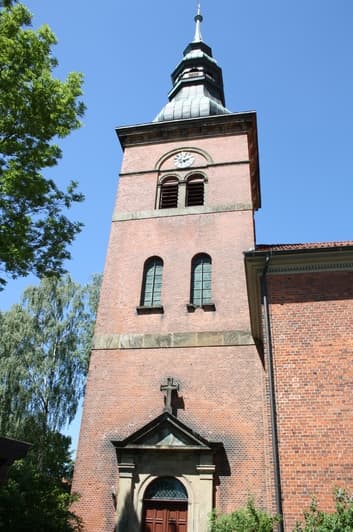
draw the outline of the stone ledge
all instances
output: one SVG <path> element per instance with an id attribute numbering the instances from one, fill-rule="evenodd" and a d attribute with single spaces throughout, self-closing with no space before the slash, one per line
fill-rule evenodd
<path id="1" fill-rule="evenodd" d="M 204 214 L 211 214 L 225 212 L 234 212 L 252 210 L 252 205 L 249 203 L 237 203 L 239 204 L 234 204 L 211 206 L 181 207 L 169 209 L 156 209 L 148 211 L 125 212 L 127 213 L 116 212 L 113 216 L 112 222 L 135 220 L 138 219 L 161 218 L 175 216 L 182 216 Z"/>
<path id="2" fill-rule="evenodd" d="M 93 349 L 99 350 L 120 349 L 140 349 L 163 348 L 202 347 L 226 346 L 243 345 L 254 345 L 254 341 L 250 331 L 244 330 L 231 330 L 229 331 L 191 332 L 178 332 L 163 334 L 124 334 L 96 335 L 93 340 Z"/>
<path id="3" fill-rule="evenodd" d="M 201 309 L 206 312 L 212 312 L 216 311 L 216 307 L 214 303 L 210 302 L 211 303 L 205 303 L 201 305 L 197 305 L 190 303 L 186 304 L 187 311 L 190 313 L 194 313 L 197 309 Z"/>
<path id="4" fill-rule="evenodd" d="M 161 305 L 152 306 L 148 306 L 140 305 L 141 306 L 137 306 L 136 309 L 137 314 L 141 315 L 148 314 L 163 314 L 164 312 L 164 307 Z"/>

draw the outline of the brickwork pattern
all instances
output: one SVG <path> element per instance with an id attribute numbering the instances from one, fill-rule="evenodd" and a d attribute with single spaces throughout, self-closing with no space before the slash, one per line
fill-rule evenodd
<path id="1" fill-rule="evenodd" d="M 249 321 L 243 257 L 240 251 L 250 245 L 252 240 L 252 214 L 246 212 L 224 213 L 121 222 L 113 222 L 106 268 L 102 288 L 101 303 L 97 321 L 96 334 L 128 333 L 163 333 L 171 331 L 184 332 L 203 330 L 249 329 Z M 195 312 L 192 316 L 187 312 L 186 305 L 189 301 L 190 289 L 191 261 L 194 255 L 201 252 L 206 252 L 212 257 L 212 297 L 217 309 L 216 313 Z M 141 287 L 144 261 L 151 256 L 160 256 L 164 261 L 161 302 L 165 311 L 164 316 L 136 316 L 136 306 L 140 304 Z"/>
<path id="2" fill-rule="evenodd" d="M 333 506 L 333 491 L 335 487 L 347 487 L 351 492 L 353 488 L 353 396 L 352 392 L 353 374 L 352 358 L 353 354 L 353 272 L 340 271 L 336 272 L 305 273 L 294 275 L 269 275 L 273 348 L 276 382 L 280 459 L 283 494 L 283 507 L 286 519 L 287 530 L 291 530 L 296 519 L 301 516 L 304 508 L 308 508 L 312 496 L 316 496 L 320 507 L 331 510 Z"/>
<path id="3" fill-rule="evenodd" d="M 111 440 L 122 440 L 161 413 L 163 406 L 163 396 L 159 389 L 161 383 L 166 381 L 167 376 L 172 375 L 180 384 L 179 396 L 185 408 L 178 410 L 178 418 L 206 439 L 216 442 L 223 442 L 228 462 L 218 464 L 215 498 L 216 507 L 221 511 L 228 512 L 245 503 L 248 495 L 254 495 L 260 505 L 266 507 L 267 497 L 264 475 L 265 469 L 263 415 L 263 369 L 255 346 L 233 347 L 114 351 L 97 351 L 92 354 L 90 374 L 87 386 L 79 448 L 77 459 L 74 489 L 83 495 L 76 508 L 84 517 L 87 532 L 112 530 L 114 515 L 111 487 L 117 484 L 117 464 Z"/>

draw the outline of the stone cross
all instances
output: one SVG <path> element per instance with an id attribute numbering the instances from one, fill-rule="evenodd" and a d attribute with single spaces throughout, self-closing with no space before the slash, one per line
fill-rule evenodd
<path id="1" fill-rule="evenodd" d="M 165 401 L 164 412 L 168 412 L 168 413 L 172 414 L 172 397 L 173 391 L 179 391 L 179 384 L 175 382 L 174 381 L 173 377 L 167 377 L 167 383 L 160 386 L 160 391 L 165 392 Z"/>

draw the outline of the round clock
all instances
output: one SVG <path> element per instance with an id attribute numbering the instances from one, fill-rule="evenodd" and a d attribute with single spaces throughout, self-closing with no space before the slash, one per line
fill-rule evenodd
<path id="1" fill-rule="evenodd" d="M 192 165 L 194 161 L 194 156 L 189 152 L 180 152 L 175 155 L 174 159 L 174 163 L 177 168 L 186 168 Z"/>

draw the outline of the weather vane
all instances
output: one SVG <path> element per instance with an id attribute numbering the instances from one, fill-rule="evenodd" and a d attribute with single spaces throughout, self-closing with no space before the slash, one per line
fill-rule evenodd
<path id="1" fill-rule="evenodd" d="M 201 14 L 201 0 L 197 0 L 197 15 L 200 16 Z"/>
<path id="2" fill-rule="evenodd" d="M 197 0 L 197 13 L 194 19 L 196 23 L 195 34 L 193 43 L 194 42 L 198 42 L 202 41 L 201 28 L 201 23 L 203 20 L 203 18 L 201 14 L 201 1 Z"/>

